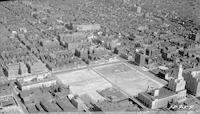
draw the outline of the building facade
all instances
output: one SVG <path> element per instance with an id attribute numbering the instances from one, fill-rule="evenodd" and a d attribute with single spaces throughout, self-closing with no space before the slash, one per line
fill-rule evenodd
<path id="1" fill-rule="evenodd" d="M 193 72 L 184 73 L 184 76 L 183 74 L 185 81 L 186 79 L 186 88 L 189 93 L 197 97 L 200 96 L 200 79 L 199 81 L 200 77 L 200 71 L 191 71 Z"/>
<path id="2" fill-rule="evenodd" d="M 180 101 L 185 100 L 187 91 L 186 91 L 185 87 L 186 83 L 184 79 L 183 78 L 182 73 L 183 69 L 181 64 L 179 67 L 179 71 L 177 76 L 170 80 L 169 81 L 168 86 L 166 87 L 161 88 L 152 90 L 150 92 L 146 92 L 140 93 L 138 94 L 138 98 L 147 106 L 152 109 L 155 109 L 160 108 L 166 106 L 170 102 L 175 101 L 179 102 Z"/>

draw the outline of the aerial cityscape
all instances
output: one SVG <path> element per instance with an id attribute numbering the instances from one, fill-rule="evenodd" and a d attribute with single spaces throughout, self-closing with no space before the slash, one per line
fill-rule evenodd
<path id="1" fill-rule="evenodd" d="M 191 111 L 196 112 L 200 111 L 200 0 L 6 0 L 0 2 L 0 113 L 52 113 L 57 112 L 61 113 L 68 112 L 100 112 L 104 113 L 109 112 L 132 112 L 161 111 Z"/>

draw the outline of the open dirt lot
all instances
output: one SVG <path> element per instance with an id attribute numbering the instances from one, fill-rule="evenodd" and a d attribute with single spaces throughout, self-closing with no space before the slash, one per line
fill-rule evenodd
<path id="1" fill-rule="evenodd" d="M 151 88 L 158 88 L 163 86 L 163 84 L 157 81 L 135 69 L 130 67 L 125 64 L 121 63 L 116 63 L 118 64 L 107 65 L 94 68 L 94 70 L 103 76 L 114 84 L 118 86 L 125 91 L 131 95 L 135 96 L 136 95 L 140 92 L 146 91 L 148 87 Z"/>
<path id="2" fill-rule="evenodd" d="M 71 88 L 72 93 L 80 95 L 85 94 L 87 94 L 95 100 L 103 100 L 103 96 L 102 98 L 96 91 L 97 90 L 102 90 L 109 87 L 112 87 L 112 85 L 101 77 L 96 73 L 93 70 L 89 69 L 83 69 L 85 70 L 81 70 L 67 73 L 60 74 L 55 76 L 62 81 L 61 82 L 66 85 L 70 85 L 70 90 Z"/>

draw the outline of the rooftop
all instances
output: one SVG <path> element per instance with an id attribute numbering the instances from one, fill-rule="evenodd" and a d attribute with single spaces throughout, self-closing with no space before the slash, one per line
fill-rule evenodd
<path id="1" fill-rule="evenodd" d="M 100 94 L 104 97 L 113 101 L 120 101 L 128 98 L 128 96 L 126 96 L 126 95 L 122 93 L 118 90 L 112 87 L 111 88 L 107 88 L 101 91 L 99 91 L 99 95 Z"/>
<path id="2" fill-rule="evenodd" d="M 161 99 L 169 97 L 176 94 L 176 93 L 172 91 L 167 88 L 159 88 L 159 94 L 157 96 L 153 96 L 153 94 L 151 94 L 155 91 L 153 90 L 152 90 L 149 92 L 143 92 L 142 95 L 144 95 L 152 100 L 152 101 L 156 99 Z"/>
<path id="3" fill-rule="evenodd" d="M 76 25 L 77 29 L 81 31 L 89 31 L 100 30 L 101 27 L 100 24 L 86 24 L 88 25 L 84 24 L 82 25 Z"/>
<path id="4" fill-rule="evenodd" d="M 0 96 L 2 96 L 11 95 L 12 93 L 10 86 L 6 85 L 1 85 L 0 88 Z"/>
<path id="5" fill-rule="evenodd" d="M 52 81 L 56 79 L 52 76 L 47 76 L 49 77 L 38 78 L 40 77 L 34 77 L 31 79 L 26 81 L 22 79 L 20 79 L 18 80 L 21 85 L 24 86 L 33 84 L 45 82 L 50 81 Z"/>

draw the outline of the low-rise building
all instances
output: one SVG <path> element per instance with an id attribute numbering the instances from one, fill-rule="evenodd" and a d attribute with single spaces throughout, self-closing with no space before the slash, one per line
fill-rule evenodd
<path id="1" fill-rule="evenodd" d="M 0 101 L 3 102 L 1 101 L 6 101 L 12 98 L 13 96 L 13 94 L 11 88 L 8 84 L 3 84 L 5 85 L 0 85 Z"/>
<path id="2" fill-rule="evenodd" d="M 50 75 L 52 74 L 46 73 L 42 73 L 34 76 L 27 77 L 22 79 L 18 79 L 17 81 L 17 85 L 19 88 L 19 89 L 23 91 L 24 90 L 28 90 L 33 88 L 42 87 L 48 87 L 54 85 L 56 85 L 57 81 L 56 80 L 53 76 Z"/>
<path id="3" fill-rule="evenodd" d="M 20 62 L 19 67 L 19 74 L 22 75 L 27 75 L 28 73 L 28 69 L 26 65 L 24 63 Z"/>
<path id="4" fill-rule="evenodd" d="M 7 70 L 6 68 L 7 74 L 7 76 L 10 78 L 16 78 L 19 74 L 19 64 L 17 63 L 18 64 L 7 65 Z"/>
<path id="5" fill-rule="evenodd" d="M 38 61 L 36 62 L 29 62 L 27 63 L 28 71 L 28 72 L 32 74 L 37 74 L 43 72 L 47 72 L 47 68 L 44 63 L 40 62 L 42 61 Z"/>
<path id="6" fill-rule="evenodd" d="M 59 41 L 61 45 L 65 47 L 69 50 L 73 52 L 75 51 L 75 48 L 76 50 L 79 46 L 80 45 L 84 42 L 83 41 L 87 39 L 87 34 L 85 33 L 76 32 L 71 34 L 65 33 L 61 33 L 59 36 Z"/>
<path id="7" fill-rule="evenodd" d="M 160 50 L 152 47 L 147 47 L 145 51 L 145 53 L 146 55 L 151 57 L 152 56 L 158 56 L 160 54 Z"/>
<path id="8" fill-rule="evenodd" d="M 40 44 L 44 47 L 48 49 L 52 49 L 50 48 L 54 49 L 58 49 L 59 47 L 59 42 L 60 41 L 56 40 L 42 39 L 40 42 Z"/>
<path id="9" fill-rule="evenodd" d="M 7 108 L 11 106 L 14 106 L 16 104 L 14 100 L 13 94 L 11 86 L 8 85 L 10 84 L 2 84 L 4 85 L 0 85 L 0 107 L 6 108 L 7 106 Z"/>
<path id="10" fill-rule="evenodd" d="M 26 63 L 21 62 L 19 63 L 18 63 L 7 65 L 6 71 L 7 73 L 8 78 L 12 79 L 15 78 L 23 76 L 28 75 L 28 69 L 26 65 L 24 64 Z"/>
<path id="11" fill-rule="evenodd" d="M 186 92 L 185 85 L 186 83 L 183 78 L 182 73 L 183 72 L 182 65 L 179 66 L 179 71 L 177 76 L 170 80 L 167 87 L 165 87 L 148 91 L 141 93 L 139 93 L 138 98 L 141 101 L 147 106 L 152 109 L 155 109 L 163 107 L 168 105 L 168 103 L 175 101 L 175 102 L 177 101 L 178 102 L 186 99 Z"/>
<path id="12" fill-rule="evenodd" d="M 75 25 L 75 28 L 79 31 L 96 31 L 101 29 L 101 28 L 100 24 L 85 24 L 81 25 Z"/>
<path id="13" fill-rule="evenodd" d="M 54 112 L 74 112 L 78 110 L 75 107 L 70 101 L 67 97 L 67 96 L 69 93 L 69 88 L 67 88 L 58 84 L 48 87 L 44 87 L 34 88 L 28 90 L 24 90 L 20 92 L 19 96 L 22 102 L 25 106 L 27 109 L 29 113 L 37 113 Z"/>
<path id="14" fill-rule="evenodd" d="M 89 109 L 85 104 L 83 100 L 82 100 L 77 96 L 71 95 L 73 94 L 69 94 L 68 97 L 73 105 L 79 110 L 77 111 L 88 111 Z"/>

